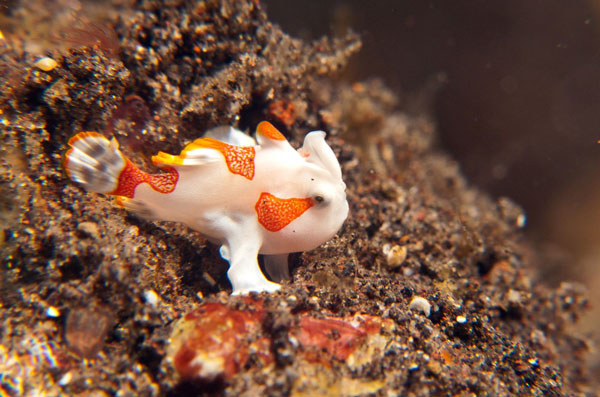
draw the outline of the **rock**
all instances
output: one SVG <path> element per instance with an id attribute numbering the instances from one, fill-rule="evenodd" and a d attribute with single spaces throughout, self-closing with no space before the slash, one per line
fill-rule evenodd
<path id="1" fill-rule="evenodd" d="M 430 317 L 431 305 L 425 298 L 419 296 L 415 296 L 411 301 L 409 305 L 410 310 L 418 311 L 422 313 L 427 317 Z"/>

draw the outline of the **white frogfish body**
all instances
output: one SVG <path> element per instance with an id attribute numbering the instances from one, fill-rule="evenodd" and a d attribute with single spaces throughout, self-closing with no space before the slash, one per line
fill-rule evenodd
<path id="1" fill-rule="evenodd" d="M 306 135 L 302 148 L 295 150 L 278 130 L 268 122 L 258 124 L 256 134 L 258 145 L 251 137 L 231 127 L 219 127 L 207 132 L 205 136 L 187 145 L 179 156 L 159 152 L 152 160 L 165 171 L 160 174 L 148 174 L 139 169 L 121 153 L 115 140 L 110 141 L 98 133 L 82 132 L 69 139 L 70 148 L 64 157 L 64 166 L 69 176 L 87 190 L 116 196 L 119 205 L 146 217 L 183 223 L 221 245 L 220 255 L 229 262 L 228 276 L 235 294 L 278 290 L 280 285 L 265 278 L 258 265 L 257 254 L 265 254 L 265 267 L 272 280 L 279 281 L 289 278 L 287 253 L 311 250 L 334 236 L 348 215 L 348 205 L 339 162 L 325 140 L 325 132 L 313 131 Z"/>

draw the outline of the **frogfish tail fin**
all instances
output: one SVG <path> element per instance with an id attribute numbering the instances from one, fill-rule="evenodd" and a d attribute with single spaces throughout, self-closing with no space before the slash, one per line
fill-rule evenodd
<path id="1" fill-rule="evenodd" d="M 81 183 L 86 190 L 99 193 L 112 194 L 118 189 L 121 174 L 130 162 L 121 152 L 118 148 L 116 141 L 110 141 L 99 133 L 93 132 L 81 132 L 70 139 L 68 143 L 70 148 L 65 154 L 63 162 L 63 166 L 70 178 L 76 182 Z"/>
<path id="2" fill-rule="evenodd" d="M 67 173 L 71 179 L 83 185 L 86 190 L 94 192 L 108 194 L 133 199 L 137 186 L 144 183 L 149 185 L 154 191 L 165 194 L 170 193 L 175 189 L 179 175 L 175 168 L 168 166 L 163 167 L 164 172 L 160 174 L 149 174 L 136 167 L 118 148 L 117 140 L 110 140 L 95 132 L 81 132 L 70 139 L 68 143 L 71 147 L 65 154 L 63 165 Z"/>

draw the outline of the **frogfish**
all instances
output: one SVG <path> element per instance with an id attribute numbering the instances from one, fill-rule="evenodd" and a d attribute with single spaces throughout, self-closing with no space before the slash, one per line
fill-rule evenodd
<path id="1" fill-rule="evenodd" d="M 279 290 L 281 280 L 289 279 L 288 254 L 313 249 L 334 236 L 339 230 L 347 217 L 349 209 L 340 165 L 333 151 L 325 140 L 325 131 L 313 131 L 306 135 L 302 147 L 295 151 L 281 132 L 265 120 L 256 127 L 256 140 L 233 127 L 217 127 L 206 132 L 204 136 L 186 145 L 178 156 L 160 152 L 152 158 L 152 162 L 162 169 L 160 174 L 150 174 L 141 170 L 121 152 L 115 139 L 110 140 L 96 132 L 80 132 L 68 141 L 70 147 L 64 156 L 63 165 L 69 177 L 88 191 L 116 196 L 116 204 L 146 218 L 183 223 L 220 247 L 220 256 L 230 263 L 227 275 L 235 294 Z M 266 278 L 258 263 L 258 254 L 263 254 L 264 268 L 272 281 Z"/>

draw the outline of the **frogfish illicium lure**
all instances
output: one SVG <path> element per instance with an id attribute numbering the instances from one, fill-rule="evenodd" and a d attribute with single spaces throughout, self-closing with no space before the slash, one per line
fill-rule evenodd
<path id="1" fill-rule="evenodd" d="M 136 167 L 119 149 L 115 139 L 109 140 L 96 132 L 82 132 L 69 139 L 70 148 L 65 154 L 64 167 L 70 178 L 83 185 L 86 190 L 116 196 L 117 204 L 140 215 L 150 218 L 184 223 L 210 240 L 220 245 L 220 254 L 230 265 L 227 275 L 232 285 L 234 294 L 278 290 L 280 281 L 289 278 L 287 258 L 289 253 L 310 250 L 333 237 L 343 224 L 349 210 L 340 166 L 322 131 L 314 131 L 307 134 L 302 147 L 296 151 L 275 127 L 266 121 L 257 125 L 256 140 L 233 127 L 218 127 L 207 132 L 205 136 L 188 144 L 178 156 L 160 152 L 151 160 L 164 171 L 159 174 L 149 174 Z M 263 254 L 265 268 L 272 281 L 268 280 L 261 271 L 257 259 L 258 254 Z"/>

